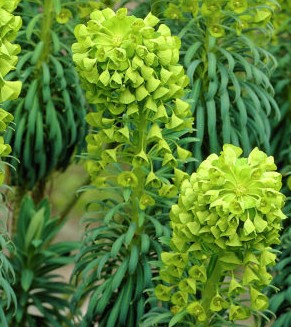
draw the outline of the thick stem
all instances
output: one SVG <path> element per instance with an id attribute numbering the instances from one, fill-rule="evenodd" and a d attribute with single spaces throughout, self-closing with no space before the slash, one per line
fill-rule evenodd
<path id="1" fill-rule="evenodd" d="M 211 273 L 210 271 L 210 276 L 208 276 L 206 284 L 204 289 L 202 293 L 202 303 L 201 303 L 205 311 L 207 318 L 204 324 L 205 327 L 211 326 L 210 325 L 210 321 L 212 313 L 210 309 L 210 305 L 212 298 L 216 295 L 217 289 L 217 287 L 221 281 L 223 270 L 221 264 L 218 259 L 217 257 L 213 260 L 215 260 L 215 264 L 213 269 Z"/>
<path id="2" fill-rule="evenodd" d="M 135 175 L 136 175 L 138 180 L 138 184 L 136 188 L 135 188 L 132 196 L 133 214 L 133 221 L 138 224 L 139 210 L 139 201 L 141 197 L 144 192 L 145 176 L 145 174 L 142 168 L 143 167 L 136 167 L 134 170 Z M 139 135 L 138 145 L 137 148 L 136 153 L 137 155 L 140 151 L 145 150 L 145 144 L 146 132 L 147 124 L 145 123 L 146 119 L 142 113 L 141 112 L 139 119 L 138 127 Z"/>
<path id="3" fill-rule="evenodd" d="M 43 9 L 43 18 L 41 26 L 40 37 L 40 41 L 43 41 L 45 46 L 37 64 L 37 69 L 41 68 L 42 62 L 47 62 L 49 54 L 50 54 L 51 46 L 51 31 L 54 18 L 54 11 L 53 0 L 44 0 Z"/>

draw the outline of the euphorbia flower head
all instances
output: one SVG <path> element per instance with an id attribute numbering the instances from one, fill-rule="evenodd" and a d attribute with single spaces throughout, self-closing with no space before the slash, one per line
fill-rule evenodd
<path id="1" fill-rule="evenodd" d="M 87 101 L 96 105 L 96 111 L 87 114 L 87 122 L 93 127 L 98 129 L 97 135 L 87 136 L 88 152 L 92 159 L 102 162 L 101 166 L 90 164 L 90 175 L 97 175 L 100 166 L 104 167 L 114 162 L 118 162 L 120 158 L 136 170 L 145 167 L 152 176 L 145 180 L 148 187 L 159 187 L 162 183 L 153 172 L 152 158 L 160 157 L 162 166 L 171 169 L 189 157 L 191 153 L 180 146 L 174 136 L 163 138 L 169 129 L 174 132 L 192 130 L 193 117 L 188 103 L 181 99 L 184 94 L 184 88 L 188 83 L 188 78 L 179 62 L 180 38 L 172 36 L 169 28 L 163 24 L 158 25 L 159 19 L 150 13 L 143 19 L 132 16 L 127 16 L 127 8 L 122 8 L 115 12 L 108 8 L 103 10 L 96 10 L 91 13 L 90 18 L 86 25 L 81 24 L 76 27 L 75 34 L 78 42 L 72 45 L 73 58 L 83 86 L 86 91 Z M 166 183 L 161 189 L 161 193 L 171 196 L 175 195 L 174 188 L 170 183 Z M 116 148 L 102 152 L 106 146 Z M 179 154 L 176 161 L 175 152 Z"/>
<path id="2" fill-rule="evenodd" d="M 173 207 L 171 214 L 174 233 L 173 238 L 180 238 L 187 242 L 196 242 L 203 243 L 217 253 L 223 249 L 231 251 L 237 248 L 256 248 L 260 250 L 263 246 L 267 247 L 279 241 L 279 232 L 284 215 L 281 210 L 284 203 L 284 195 L 279 192 L 281 187 L 281 175 L 274 171 L 276 167 L 272 158 L 256 148 L 251 152 L 248 158 L 240 158 L 242 150 L 234 145 L 225 145 L 220 156 L 213 154 L 203 161 L 198 169 L 188 180 L 184 181 L 181 187 L 181 193 L 178 204 Z M 183 213 L 188 215 L 187 222 L 181 220 Z"/>
<path id="3" fill-rule="evenodd" d="M 178 203 L 172 206 L 170 215 L 173 232 L 170 244 L 172 252 L 161 253 L 162 266 L 160 272 L 160 279 L 167 284 L 167 294 L 176 313 L 186 311 L 197 321 L 211 320 L 214 313 L 226 312 L 229 320 L 247 319 L 252 313 L 240 300 L 243 293 L 248 293 L 251 309 L 255 311 L 265 310 L 268 305 L 268 298 L 260 291 L 271 282 L 272 277 L 267 271 L 267 266 L 275 263 L 276 256 L 271 249 L 271 245 L 279 242 L 279 232 L 282 220 L 286 217 L 281 210 L 284 203 L 284 195 L 280 193 L 281 183 L 281 175 L 274 171 L 276 167 L 273 158 L 268 156 L 256 147 L 247 158 L 241 158 L 242 150 L 234 145 L 225 144 L 220 155 L 213 154 L 201 163 L 197 171 L 188 177 L 184 176 L 180 188 Z M 160 286 L 155 289 L 155 295 L 164 302 L 163 293 L 165 289 Z M 172 301 L 177 298 L 185 301 Z"/>
<path id="4" fill-rule="evenodd" d="M 78 42 L 73 45 L 73 58 L 77 66 L 84 87 L 87 91 L 87 97 L 90 103 L 101 103 L 114 114 L 113 108 L 117 105 L 120 110 L 116 110 L 116 115 L 120 115 L 124 111 L 131 115 L 132 109 L 129 105 L 135 103 L 142 103 L 142 107 L 150 111 L 154 114 L 158 114 L 159 106 L 163 101 L 177 97 L 183 93 L 182 89 L 187 84 L 188 80 L 184 74 L 182 66 L 177 66 L 179 56 L 180 40 L 176 37 L 171 35 L 169 28 L 162 24 L 156 29 L 154 28 L 160 20 L 150 13 L 144 20 L 133 16 L 127 16 L 127 8 L 122 8 L 115 12 L 108 8 L 101 11 L 97 10 L 91 13 L 89 22 L 85 25 L 78 25 L 74 31 Z"/>

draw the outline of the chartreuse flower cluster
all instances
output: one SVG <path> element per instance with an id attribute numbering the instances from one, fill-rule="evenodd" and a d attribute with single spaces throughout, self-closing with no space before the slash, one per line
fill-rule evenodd
<path id="1" fill-rule="evenodd" d="M 238 147 L 226 144 L 220 156 L 213 154 L 203 161 L 197 171 L 182 183 L 178 203 L 172 206 L 170 216 L 173 233 L 171 241 L 171 252 L 164 252 L 161 257 L 163 263 L 160 273 L 160 278 L 165 283 L 156 287 L 155 294 L 161 301 L 170 301 L 173 314 L 184 312 L 186 317 L 197 324 L 207 322 L 207 326 L 214 322 L 216 314 L 225 316 L 227 320 L 233 321 L 246 319 L 256 311 L 265 310 L 268 305 L 268 298 L 260 291 L 271 282 L 272 277 L 267 271 L 267 266 L 274 264 L 276 255 L 272 252 L 271 245 L 279 243 L 279 233 L 281 226 L 281 222 L 285 217 L 281 210 L 284 203 L 284 195 L 280 193 L 281 183 L 281 175 L 274 171 L 276 167 L 273 158 L 255 148 L 250 154 L 248 158 L 241 158 L 242 150 Z"/>
<path id="2" fill-rule="evenodd" d="M 15 39 L 17 32 L 21 26 L 21 18 L 12 14 L 13 11 L 16 7 L 19 1 L 18 0 L 12 1 L 6 1 L 2 0 L 0 3 L 0 18 L 1 16 L 0 25 L 0 80 L 0 103 L 17 98 L 20 92 L 21 87 L 21 83 L 18 81 L 6 81 L 5 76 L 13 69 L 14 69 L 17 62 L 17 55 L 20 51 L 20 46 L 10 42 Z"/>
<path id="3" fill-rule="evenodd" d="M 173 186 L 166 180 L 162 180 L 156 176 L 154 168 L 154 160 L 159 160 L 158 167 L 166 167 L 177 168 L 179 162 L 184 160 L 191 156 L 190 152 L 182 148 L 179 144 L 180 132 L 192 129 L 192 120 L 189 105 L 181 99 L 188 81 L 182 66 L 178 64 L 180 41 L 177 37 L 172 36 L 168 27 L 162 24 L 156 27 L 160 20 L 151 14 L 144 19 L 128 16 L 125 8 L 119 9 L 116 13 L 108 8 L 101 11 L 97 10 L 91 13 L 90 18 L 87 25 L 79 24 L 75 29 L 75 34 L 78 42 L 72 45 L 73 58 L 89 103 L 96 104 L 97 111 L 88 114 L 87 121 L 97 131 L 87 136 L 88 150 L 92 160 L 87 165 L 90 174 L 93 178 L 108 165 L 116 162 L 127 163 L 132 167 L 132 171 L 123 173 L 117 180 L 120 185 L 135 187 L 136 173 L 142 167 L 148 172 L 144 181 L 139 182 L 151 187 L 160 188 L 160 194 L 172 196 Z M 176 169 L 177 180 L 181 180 L 182 172 Z M 144 197 L 145 202 L 151 204 L 152 200 L 146 201 Z"/>
<path id="4" fill-rule="evenodd" d="M 5 80 L 6 75 L 12 70 L 14 69 L 18 59 L 17 55 L 20 51 L 20 46 L 11 43 L 15 38 L 17 32 L 21 26 L 21 18 L 12 14 L 18 3 L 18 0 L 12 1 L 6 1 L 2 0 L 0 3 L 0 71 L 0 104 L 8 100 L 12 100 L 18 97 L 21 87 L 21 83 L 18 81 L 9 81 Z M 13 116 L 11 114 L 0 108 L 0 135 L 6 130 L 8 124 L 13 120 Z M 0 157 L 6 156 L 11 152 L 11 148 L 8 144 L 4 144 L 4 140 L 2 136 L 0 136 Z M 4 179 L 4 172 L 1 167 L 0 176 L 0 184 L 2 184 Z"/>
<path id="5" fill-rule="evenodd" d="M 165 17 L 176 20 L 185 20 L 190 16 L 194 17 L 205 24 L 210 35 L 217 37 L 221 37 L 228 31 L 231 26 L 239 34 L 244 30 L 251 28 L 264 27 L 270 20 L 273 12 L 277 5 L 276 1 L 240 0 L 176 0 L 174 1 L 170 1 L 164 13 Z"/>
<path id="6" fill-rule="evenodd" d="M 60 24 L 65 24 L 69 22 L 74 17 L 78 16 L 81 20 L 86 19 L 87 19 L 94 10 L 101 10 L 108 7 L 112 8 L 119 1 L 117 0 L 101 0 L 97 1 L 99 2 L 86 0 L 86 1 L 81 0 L 77 0 L 73 2 L 69 1 L 67 2 L 63 2 L 61 7 L 56 16 L 56 21 Z"/>
<path id="7" fill-rule="evenodd" d="M 102 0 L 97 2 L 95 1 L 89 1 L 83 2 L 85 1 L 79 1 L 79 5 L 77 2 L 77 8 L 79 17 L 81 18 L 85 18 L 89 16 L 93 12 L 91 11 L 97 10 L 95 9 L 101 10 L 107 7 L 113 8 L 114 6 L 118 1 L 119 0 Z"/>

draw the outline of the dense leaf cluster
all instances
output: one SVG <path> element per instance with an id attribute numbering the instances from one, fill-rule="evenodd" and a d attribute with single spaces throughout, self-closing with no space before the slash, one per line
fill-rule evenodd
<path id="1" fill-rule="evenodd" d="M 70 46 L 72 42 L 72 31 L 56 19 L 61 9 L 52 2 L 44 0 L 39 3 L 33 2 L 21 2 L 16 10 L 23 16 L 23 26 L 17 39 L 21 46 L 22 50 L 18 64 L 15 70 L 10 76 L 23 82 L 22 91 L 17 101 L 9 101 L 4 108 L 14 115 L 17 130 L 8 132 L 5 139 L 12 147 L 14 157 L 18 159 L 10 161 L 16 169 L 12 171 L 12 184 L 31 191 L 37 183 L 43 183 L 54 169 L 65 169 L 70 162 L 71 157 L 77 147 L 82 145 L 85 132 L 85 123 L 84 119 L 86 107 L 84 97 L 81 91 L 77 75 L 72 66 Z M 74 22 L 70 21 L 68 25 Z"/>

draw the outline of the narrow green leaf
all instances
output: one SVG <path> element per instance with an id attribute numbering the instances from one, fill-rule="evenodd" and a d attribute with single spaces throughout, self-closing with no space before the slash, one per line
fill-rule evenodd
<path id="1" fill-rule="evenodd" d="M 124 278 L 128 268 L 129 259 L 127 256 L 122 263 L 120 265 L 116 272 L 114 273 L 112 281 L 112 291 L 114 291 L 119 287 L 122 282 Z"/>
<path id="2" fill-rule="evenodd" d="M 186 310 L 184 310 L 180 312 L 175 315 L 174 316 L 170 321 L 169 323 L 169 327 L 173 327 L 174 326 L 182 320 L 187 314 Z"/>
<path id="3" fill-rule="evenodd" d="M 135 234 L 137 228 L 136 223 L 132 222 L 131 222 L 128 228 L 125 238 L 125 244 L 128 245 L 130 244 Z"/>
<path id="4" fill-rule="evenodd" d="M 199 161 L 203 160 L 202 159 L 201 147 L 204 139 L 204 135 L 205 119 L 205 108 L 199 103 L 197 107 L 196 116 L 196 122 L 197 138 L 200 140 L 194 144 L 194 154 L 195 158 Z"/>
<path id="5" fill-rule="evenodd" d="M 197 59 L 195 60 L 191 63 L 187 69 L 187 74 L 190 80 L 190 85 L 193 86 L 194 82 L 196 79 L 195 73 L 197 68 L 200 64 L 201 62 L 202 64 L 202 60 L 201 59 Z"/>
<path id="6" fill-rule="evenodd" d="M 222 125 L 223 143 L 226 144 L 226 143 L 230 143 L 231 128 L 230 115 L 229 108 L 230 110 L 230 104 L 228 92 L 225 92 L 221 94 L 220 99 L 221 101 L 220 106 Z"/>
<path id="7" fill-rule="evenodd" d="M 228 71 L 233 72 L 235 65 L 235 61 L 231 53 L 223 48 L 219 47 L 217 47 L 218 51 L 226 58 L 228 63 L 228 68 L 227 66 Z"/>
<path id="8" fill-rule="evenodd" d="M 34 274 L 32 270 L 28 269 L 23 269 L 21 273 L 21 283 L 22 289 L 26 292 L 28 291 L 32 283 L 34 276 Z"/>
<path id="9" fill-rule="evenodd" d="M 215 101 L 213 100 L 211 100 L 206 102 L 207 112 L 207 117 L 208 133 L 210 145 L 210 152 L 215 153 L 219 152 L 218 151 L 218 138 L 216 126 L 217 126 L 216 109 Z"/>
<path id="10" fill-rule="evenodd" d="M 184 57 L 184 63 L 185 67 L 189 67 L 190 64 L 194 56 L 199 49 L 202 44 L 200 41 L 197 41 L 188 48 Z"/>
<path id="11" fill-rule="evenodd" d="M 25 240 L 25 248 L 27 249 L 31 243 L 33 239 L 38 239 L 43 228 L 44 222 L 44 214 L 45 210 L 46 209 L 42 208 L 40 210 L 35 213 L 35 214 L 31 219 L 31 221 L 27 230 Z"/>
<path id="12" fill-rule="evenodd" d="M 6 316 L 4 313 L 3 308 L 2 310 L 2 306 L 0 306 L 0 316 L 1 326 L 4 327 L 8 327 L 8 324 Z"/>
<path id="13" fill-rule="evenodd" d="M 35 27 L 39 20 L 43 15 L 42 13 L 34 16 L 29 22 L 25 29 L 25 32 L 27 40 L 30 41 L 31 39 L 32 34 L 36 32 L 38 30 Z"/>

